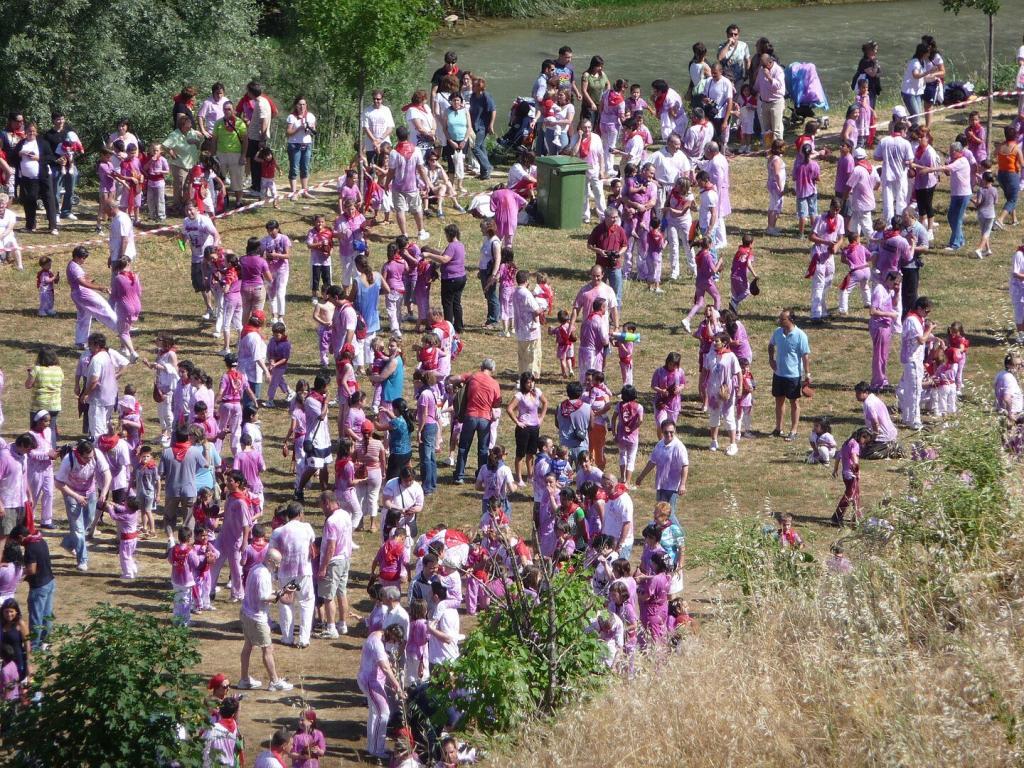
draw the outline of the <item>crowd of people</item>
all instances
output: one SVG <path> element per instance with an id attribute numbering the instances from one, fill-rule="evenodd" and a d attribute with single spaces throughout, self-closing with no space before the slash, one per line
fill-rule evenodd
<path id="1" fill-rule="evenodd" d="M 941 101 L 946 69 L 934 38 L 922 38 L 900 84 L 904 103 L 883 117 L 877 105 L 882 73 L 875 44 L 865 44 L 836 152 L 805 122 L 789 170 L 784 162 L 784 72 L 768 39 L 750 49 L 732 24 L 716 53 L 696 44 L 684 96 L 659 78 L 649 90 L 606 75 L 600 55 L 577 77 L 569 47 L 543 62 L 529 107 L 501 140 L 517 152 L 507 182 L 468 199 L 467 174 L 488 181 L 495 172 L 487 149 L 498 111 L 480 75 L 461 70 L 454 51 L 395 119 L 380 90 L 363 116 L 360 157 L 337 180 L 337 218 L 315 215 L 302 242 L 292 242 L 273 218 L 235 254 L 221 239 L 216 216 L 251 195 L 277 207 L 277 164 L 270 146 L 278 108 L 255 81 L 235 103 L 218 82 L 198 108 L 191 86 L 174 98 L 171 134 L 146 148 L 123 119 L 99 152 L 97 229 L 107 224 L 109 280 L 89 277 L 90 248 L 76 245 L 63 271 L 41 257 L 37 277 L 40 317 L 52 317 L 62 276 L 76 310 L 74 387 L 84 438 L 61 417 L 64 374 L 53 349 L 41 348 L 24 384 L 32 392 L 28 429 L 0 447 L 0 610 L 5 700 L 16 702 L 30 690 L 31 654 L 47 644 L 57 583 L 44 531 L 57 529 L 53 499 L 62 497 L 68 525 L 60 543 L 86 572 L 94 534 L 105 515 L 116 529 L 121 579 L 138 578 L 138 541 L 165 541 L 175 620 L 185 624 L 221 603 L 239 604 L 242 642 L 237 690 L 262 689 L 250 657 L 258 648 L 270 691 L 292 690 L 274 660 L 274 640 L 298 648 L 365 630 L 357 682 L 368 703 L 367 754 L 396 764 L 454 766 L 464 757 L 453 738 L 416 741 L 402 731 L 392 752 L 385 744 L 403 702 L 460 653 L 461 613 L 476 614 L 516 579 L 537 595 L 541 563 L 581 561 L 605 606 L 589 626 L 606 646 L 608 667 L 631 670 L 634 656 L 665 646 L 675 634 L 696 630 L 684 602 L 685 533 L 681 520 L 691 458 L 677 433 L 687 381 L 681 351 L 670 351 L 648 381 L 633 377 L 638 328 L 622 300 L 625 280 L 640 280 L 654 294 L 689 271 L 695 282 L 694 302 L 681 325 L 697 342 L 690 392 L 706 420 L 708 448 L 734 458 L 754 435 L 754 348 L 767 349 L 775 438 L 798 439 L 802 401 L 813 393 L 811 346 L 798 309 L 784 309 L 769 340 L 751 340 L 743 321 L 743 303 L 758 293 L 757 234 L 744 231 L 729 264 L 729 303 L 718 287 L 729 241 L 731 155 L 764 141 L 767 235 L 777 235 L 791 177 L 799 236 L 809 240 L 810 324 L 850 312 L 849 297 L 859 287 L 872 349 L 870 375 L 853 388 L 865 422 L 849 436 L 834 436 L 828 418 L 813 419 L 807 462 L 829 465 L 845 485 L 831 521 L 840 526 L 861 520 L 860 461 L 905 455 L 885 395 L 895 392 L 900 426 L 916 433 L 928 411 L 941 419 L 956 413 L 970 345 L 963 326 L 951 318 L 941 334 L 922 286 L 937 229 L 935 193 L 943 175 L 949 176 L 949 252 L 964 247 L 964 215 L 973 199 L 979 220 L 978 259 L 990 255 L 990 231 L 1016 224 L 1024 113 L 1005 128 L 993 153 L 977 114 L 941 156 L 928 128 Z M 584 221 L 597 218 L 586 244 L 595 261 L 572 300 L 557 301 L 548 275 L 518 266 L 515 235 L 537 193 L 536 156 L 571 153 L 588 163 Z M 18 190 L 29 233 L 41 199 L 54 235 L 60 220 L 74 220 L 76 170 L 86 152 L 62 113 L 46 134 L 14 112 L 1 136 L 0 251 L 23 267 L 10 197 Z M 212 370 L 180 355 L 174 334 L 159 333 L 152 357 L 137 349 L 131 334 L 144 308 L 135 229 L 146 211 L 154 223 L 180 213 L 180 248 L 190 256 L 197 324 L 213 336 L 222 361 Z M 462 362 L 468 239 L 480 242 L 476 272 L 487 309 L 483 327 L 516 342 L 518 377 L 514 392 L 502 391 L 492 356 Z M 311 380 L 290 376 L 289 265 L 308 249 L 316 352 Z M 206 734 L 207 765 L 234 765 L 243 748 L 236 719 L 241 702 L 222 673 L 209 680 L 214 709 Z M 479 525 L 467 536 L 433 527 L 431 497 L 444 492 L 439 466 L 451 466 L 454 486 L 472 482 L 482 501 Z M 317 766 L 327 747 L 314 710 L 305 710 L 297 732 L 277 731 L 256 766 Z M 291 196 L 308 196 L 316 118 L 300 96 L 284 120 Z M 287 408 L 285 454 L 294 481 L 291 501 L 267 500 L 262 408 Z M 358 533 L 375 552 L 370 570 L 371 613 L 358 618 L 349 603 L 349 577 Z M 1010 353 L 994 384 L 996 407 L 1014 421 L 1024 415 L 1019 356 Z M 143 394 L 118 380 L 135 363 L 150 369 L 159 436 L 146 438 Z M 1009 283 L 1019 343 L 1024 342 L 1024 243 L 1015 252 Z M 427 214 L 445 220 L 445 202 L 479 220 L 479 237 L 466 219 L 444 223 L 444 248 L 425 245 Z M 386 239 L 383 266 L 371 265 L 368 235 L 394 212 L 399 236 Z M 657 503 L 648 517 L 636 509 L 631 495 L 652 476 Z M 791 518 L 778 519 L 778 546 L 804 546 Z M 819 213 L 820 165 L 834 162 L 835 184 Z M 305 518 L 310 489 L 324 521 L 319 534 Z M 514 453 L 506 452 L 498 430 L 503 417 L 514 426 Z M 888 376 L 894 335 L 902 369 L 895 387 Z M 512 514 L 516 494 L 532 498 L 532 515 Z M 22 579 L 28 583 L 27 618 L 14 597 Z M 851 566 L 838 547 L 828 565 L 841 573 Z M 657 441 L 636 470 L 643 433 Z M 848 270 L 833 297 L 837 255 Z M 644 121 L 661 126 L 658 146 Z"/>

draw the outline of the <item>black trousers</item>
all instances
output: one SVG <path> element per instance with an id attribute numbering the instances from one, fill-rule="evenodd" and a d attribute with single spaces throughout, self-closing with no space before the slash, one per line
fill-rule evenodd
<path id="1" fill-rule="evenodd" d="M 250 170 L 251 174 L 250 183 L 250 189 L 259 194 L 261 190 L 261 179 L 262 163 L 256 159 L 257 152 L 263 147 L 263 142 L 256 140 L 249 139 L 247 142 L 246 155 L 250 162 Z"/>
<path id="2" fill-rule="evenodd" d="M 20 181 L 21 189 L 21 202 L 23 206 L 27 229 L 32 230 L 36 229 L 37 207 L 37 201 L 42 198 L 50 230 L 57 229 L 57 213 L 48 177 L 43 177 L 32 179 L 21 177 Z M 46 170 L 40 172 L 45 174 Z"/>
<path id="3" fill-rule="evenodd" d="M 902 317 L 905 317 L 913 308 L 918 297 L 919 275 L 920 270 L 914 266 L 914 268 L 902 268 L 901 298 L 902 302 Z"/>
<path id="4" fill-rule="evenodd" d="M 463 333 L 463 313 L 461 301 L 467 278 L 463 276 L 458 278 L 446 279 L 441 279 L 441 300 L 444 317 L 447 321 L 451 322 L 458 334 Z"/>

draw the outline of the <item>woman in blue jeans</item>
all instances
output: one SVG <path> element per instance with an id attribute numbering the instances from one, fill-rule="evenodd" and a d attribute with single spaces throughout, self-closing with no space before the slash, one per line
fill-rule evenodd
<path id="1" fill-rule="evenodd" d="M 98 499 L 106 501 L 111 481 L 110 467 L 102 454 L 96 452 L 91 442 L 81 439 L 64 457 L 55 476 L 55 486 L 63 495 L 70 531 L 64 538 L 62 546 L 75 554 L 78 571 L 88 571 L 87 537 L 94 524 Z"/>
<path id="2" fill-rule="evenodd" d="M 1008 216 L 1012 225 L 1017 223 L 1015 211 L 1018 197 L 1021 178 L 1021 172 L 1024 167 L 1024 154 L 1017 139 L 1017 131 L 1011 126 L 1004 126 L 1004 142 L 1000 144 L 996 153 L 997 171 L 997 178 L 1005 196 L 1005 202 L 997 221 L 997 226 L 1002 228 Z"/>
<path id="3" fill-rule="evenodd" d="M 959 142 L 953 142 L 950 146 L 950 162 L 946 165 L 930 167 L 922 166 L 912 162 L 911 166 L 919 173 L 932 173 L 947 172 L 950 177 L 950 199 L 947 211 L 947 220 L 950 227 L 950 238 L 946 251 L 955 251 L 964 246 L 963 221 L 972 195 L 971 178 L 971 166 L 965 155 L 964 148 Z"/>
<path id="4" fill-rule="evenodd" d="M 296 178 L 301 182 L 301 196 L 310 197 L 308 183 L 313 143 L 313 139 L 317 132 L 315 116 L 309 112 L 305 98 L 298 96 L 295 101 L 286 123 L 287 148 L 289 163 L 289 183 L 292 196 L 296 195 Z"/>
<path id="5" fill-rule="evenodd" d="M 418 425 L 418 439 L 421 483 L 425 496 L 436 492 L 437 480 L 436 446 L 439 427 L 439 416 L 442 400 L 437 391 L 437 375 L 433 370 L 421 373 L 423 387 L 418 397 L 416 421 Z"/>

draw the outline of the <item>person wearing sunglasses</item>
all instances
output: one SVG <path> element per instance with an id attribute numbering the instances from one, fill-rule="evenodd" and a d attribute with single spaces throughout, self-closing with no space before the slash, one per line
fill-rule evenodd
<path id="1" fill-rule="evenodd" d="M 745 81 L 750 67 L 751 59 L 749 47 L 746 43 L 740 40 L 740 28 L 734 24 L 730 24 L 726 30 L 726 40 L 718 47 L 718 60 L 722 65 L 724 73 L 735 83 L 741 83 Z"/>

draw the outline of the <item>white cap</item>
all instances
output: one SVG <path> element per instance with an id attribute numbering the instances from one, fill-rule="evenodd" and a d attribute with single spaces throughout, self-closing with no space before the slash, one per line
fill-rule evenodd
<path id="1" fill-rule="evenodd" d="M 863 148 L 857 147 L 853 153 L 853 157 L 857 160 L 861 160 L 866 159 L 866 153 Z"/>
<path id="2" fill-rule="evenodd" d="M 905 106 L 901 105 L 898 105 L 893 108 L 892 115 L 895 118 L 901 118 L 908 117 L 909 114 Z"/>

